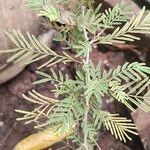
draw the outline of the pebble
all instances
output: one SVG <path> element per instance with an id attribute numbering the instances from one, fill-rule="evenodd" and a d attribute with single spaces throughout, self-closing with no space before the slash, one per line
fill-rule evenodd
<path id="1" fill-rule="evenodd" d="M 0 121 L 0 127 L 3 127 L 4 123 L 3 121 Z"/>

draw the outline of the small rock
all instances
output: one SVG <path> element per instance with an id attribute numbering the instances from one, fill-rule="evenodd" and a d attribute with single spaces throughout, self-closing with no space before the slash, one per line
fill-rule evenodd
<path id="1" fill-rule="evenodd" d="M 150 111 L 149 113 L 145 113 L 145 112 L 138 108 L 136 111 L 131 114 L 133 119 L 135 123 L 140 136 L 141 140 L 143 144 L 144 149 L 146 150 L 150 150 Z"/>
<path id="2" fill-rule="evenodd" d="M 4 123 L 2 122 L 4 121 L 0 121 L 0 127 L 2 127 Z"/>

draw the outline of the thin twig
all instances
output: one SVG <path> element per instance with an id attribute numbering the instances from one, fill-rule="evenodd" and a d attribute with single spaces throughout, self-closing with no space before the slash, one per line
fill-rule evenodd
<path id="1" fill-rule="evenodd" d="M 89 102 L 89 98 L 86 97 L 86 108 L 87 108 L 84 115 L 84 119 L 83 120 L 86 125 L 88 122 L 88 115 L 90 108 Z M 85 148 L 85 150 L 89 150 L 88 143 L 88 133 L 89 132 L 85 131 L 84 136 L 84 141 L 83 145 Z M 85 64 L 88 65 L 89 64 L 90 56 L 90 49 L 91 51 L 90 46 L 87 50 L 87 54 Z M 84 35 L 86 40 L 89 41 L 89 40 L 86 29 L 85 25 L 83 25 L 83 29 Z M 87 69 L 86 76 L 86 81 L 87 79 L 86 84 L 88 84 L 90 76 L 89 78 L 89 69 Z M 83 17 L 85 14 L 85 7 L 83 7 L 83 12 L 82 10 L 83 13 Z"/>
<path id="2" fill-rule="evenodd" d="M 6 141 L 13 131 L 17 124 L 17 122 L 15 122 L 12 127 L 3 139 L 0 143 L 1 146 L 5 141 Z"/>
<path id="3" fill-rule="evenodd" d="M 95 44 L 93 43 L 97 42 L 98 38 L 104 33 L 106 29 L 102 29 L 90 42 L 90 44 Z"/>
<path id="4" fill-rule="evenodd" d="M 97 142 L 94 140 L 94 142 L 99 150 L 101 150 L 101 149 Z"/>

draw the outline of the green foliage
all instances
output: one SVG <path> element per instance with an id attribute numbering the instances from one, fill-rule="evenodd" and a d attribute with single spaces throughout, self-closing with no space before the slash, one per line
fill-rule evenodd
<path id="1" fill-rule="evenodd" d="M 101 13 L 99 13 L 100 9 L 102 5 L 103 4 L 99 4 L 97 8 L 95 10 L 92 8 L 90 8 L 86 11 L 81 10 L 84 8 L 79 9 L 77 13 L 75 15 L 74 13 L 74 18 L 76 19 L 74 19 L 79 29 L 82 30 L 82 26 L 85 25 L 85 27 L 90 33 L 95 34 L 98 28 L 100 28 L 100 23 L 102 20 Z"/>
<path id="2" fill-rule="evenodd" d="M 114 26 L 119 25 L 125 22 L 127 22 L 127 16 L 125 16 L 129 13 L 129 9 L 130 10 L 128 6 L 126 6 L 126 4 L 121 1 L 120 4 L 117 5 L 111 9 L 110 7 L 107 11 L 106 9 L 105 11 L 102 15 L 102 20 L 103 22 L 102 27 L 107 28 L 114 28 Z"/>
<path id="3" fill-rule="evenodd" d="M 50 7 L 46 6 L 43 8 L 44 9 L 39 12 L 39 16 L 43 16 L 47 18 L 51 21 L 59 21 L 60 17 L 60 13 L 58 9 L 57 9 L 53 6 L 48 6 Z"/>
<path id="4" fill-rule="evenodd" d="M 53 109 L 54 113 L 50 115 L 48 122 L 51 125 L 59 125 L 59 127 L 58 132 L 63 133 L 68 131 L 72 129 L 72 127 L 76 125 L 76 123 L 80 120 L 84 113 L 84 108 L 82 104 L 82 103 L 79 102 L 78 97 L 79 96 L 75 96 L 77 95 L 73 93 L 73 94 L 64 99 L 58 103 L 56 103 Z"/>
<path id="5" fill-rule="evenodd" d="M 38 11 L 38 15 L 40 16 L 44 16 L 44 17 L 48 18 L 49 21 L 60 21 L 61 15 L 60 8 L 59 10 L 58 4 L 63 4 L 67 2 L 69 0 L 25 0 L 27 1 L 27 5 L 32 9 Z"/>
<path id="6" fill-rule="evenodd" d="M 59 74 L 57 75 L 55 71 L 51 68 L 50 70 L 52 75 L 50 75 L 46 73 L 39 71 L 37 71 L 35 72 L 44 78 L 33 83 L 35 84 L 39 84 L 44 83 L 50 81 L 54 81 L 60 83 L 62 83 L 69 79 L 67 74 L 64 76 L 62 72 L 59 70 Z"/>
<path id="7" fill-rule="evenodd" d="M 146 64 L 142 63 L 139 63 L 135 62 L 131 64 L 127 63 L 125 63 L 122 67 L 120 66 L 112 72 L 111 80 L 109 84 L 109 91 L 110 95 L 116 99 L 120 102 L 126 105 L 129 109 L 133 111 L 135 110 L 133 106 L 136 106 L 140 108 L 146 112 L 150 111 L 150 104 L 146 101 L 144 100 L 144 96 L 143 94 L 146 88 L 147 89 L 149 87 L 150 81 L 148 76 L 150 73 L 150 68 L 144 65 Z"/>
<path id="8" fill-rule="evenodd" d="M 130 80 L 134 81 L 138 81 L 142 80 L 142 76 L 144 78 L 148 75 L 146 74 L 150 74 L 150 70 L 149 67 L 145 66 L 145 64 L 144 63 L 140 63 L 136 62 L 129 64 L 128 62 L 126 63 L 122 66 L 118 66 L 117 69 L 115 69 L 112 73 L 112 78 L 120 82 L 122 80 L 126 81 L 126 82 Z"/>
<path id="9" fill-rule="evenodd" d="M 137 36 L 131 34 L 137 33 L 141 33 L 142 34 L 147 33 L 145 34 L 149 33 L 150 21 L 149 16 L 150 18 L 150 11 L 144 18 L 145 12 L 145 7 L 143 7 L 143 9 L 136 15 L 138 16 L 134 16 L 121 28 L 119 27 L 115 29 L 115 30 L 112 34 L 108 34 L 108 35 L 104 37 L 100 37 L 98 43 L 108 44 L 117 43 L 125 43 L 127 41 L 131 42 L 135 40 L 139 40 L 141 39 Z"/>
<path id="10" fill-rule="evenodd" d="M 45 0 L 27 0 L 27 5 L 31 7 L 29 8 L 32 8 L 34 10 L 41 10 L 42 7 L 47 4 L 47 1 Z"/>
<path id="11" fill-rule="evenodd" d="M 53 99 L 46 97 L 35 91 L 29 92 L 28 95 L 23 95 L 23 98 L 38 105 L 34 110 L 30 112 L 21 110 L 15 110 L 24 115 L 22 118 L 18 118 L 18 120 L 27 120 L 26 123 L 36 122 L 38 124 L 34 127 L 39 128 L 45 126 L 53 126 L 57 127 L 57 131 L 61 133 L 66 132 L 70 130 L 74 130 L 74 134 L 70 137 L 72 141 L 77 142 L 79 147 L 88 150 L 90 145 L 99 145 L 96 143 L 99 131 L 103 126 L 115 136 L 115 138 L 126 142 L 127 139 L 131 140 L 130 133 L 137 135 L 135 124 L 131 120 L 124 117 L 121 117 L 117 114 L 111 114 L 103 110 L 102 109 L 102 104 L 105 96 L 112 98 L 125 106 L 133 112 L 138 107 L 146 112 L 150 112 L 150 106 L 149 91 L 150 81 L 149 77 L 150 73 L 150 68 L 143 63 L 134 62 L 132 63 L 127 63 L 114 69 L 107 70 L 102 71 L 102 62 L 95 66 L 90 59 L 90 54 L 94 51 L 93 47 L 98 43 L 107 44 L 131 42 L 140 39 L 136 33 L 150 33 L 150 13 L 145 14 L 145 7 L 135 16 L 134 16 L 129 20 L 124 16 L 127 12 L 124 4 L 119 4 L 111 9 L 101 12 L 101 4 L 95 9 L 93 6 L 93 0 L 89 1 L 81 0 L 75 11 L 70 10 L 72 15 L 70 16 L 73 20 L 73 24 L 65 24 L 65 22 L 61 22 L 60 26 L 56 23 L 61 21 L 62 13 L 60 10 L 60 3 L 63 2 L 67 5 L 67 1 L 61 0 L 28 0 L 28 4 L 32 9 L 37 10 L 39 15 L 46 17 L 48 21 L 53 23 L 54 28 L 59 31 L 58 35 L 54 40 L 66 42 L 66 46 L 62 51 L 61 55 L 58 54 L 41 42 L 31 34 L 27 33 L 27 38 L 24 37 L 20 31 L 13 31 L 13 34 L 6 33 L 13 43 L 15 44 L 16 48 L 8 50 L 1 50 L 0 53 L 13 53 L 12 57 L 8 58 L 8 62 L 18 62 L 24 58 L 28 58 L 26 63 L 32 63 L 43 59 L 47 61 L 37 68 L 40 69 L 46 67 L 50 67 L 49 74 L 41 71 L 35 71 L 42 77 L 33 84 L 39 84 L 53 81 L 55 84 L 55 88 L 51 92 L 57 95 L 60 100 Z M 80 63 L 80 64 L 73 79 L 59 70 L 60 71 L 55 71 L 52 66 L 61 62 L 65 63 L 69 62 Z M 74 56 L 70 56 L 68 52 L 71 49 Z"/>
<path id="12" fill-rule="evenodd" d="M 57 54 L 53 51 L 47 46 L 46 45 L 41 43 L 35 36 L 30 34 L 27 31 L 27 35 L 28 39 L 24 37 L 22 33 L 19 31 L 13 30 L 13 34 L 9 34 L 8 32 L 5 32 L 7 35 L 16 46 L 16 48 L 8 50 L 1 50 L 0 53 L 13 53 L 12 57 L 10 57 L 7 61 L 8 63 L 11 62 L 17 63 L 18 62 L 25 58 L 26 58 L 26 62 L 27 64 L 42 60 L 42 59 L 46 59 L 48 57 L 49 59 L 44 63 L 40 66 L 37 68 L 40 69 L 44 67 L 50 67 L 60 62 L 65 62 L 63 63 L 75 61 L 75 59 L 68 55 L 66 54 L 68 53 L 63 52 L 63 55 L 59 55 Z"/>
<path id="13" fill-rule="evenodd" d="M 108 83 L 105 78 L 104 80 L 102 76 L 101 78 L 99 67 L 100 69 L 100 67 L 101 66 L 99 62 L 99 66 L 98 64 L 96 68 L 95 68 L 93 63 L 92 63 L 89 65 L 84 67 L 84 69 L 85 71 L 89 69 L 89 78 L 88 82 L 85 86 L 86 90 L 85 91 L 85 96 L 89 99 L 93 98 L 94 97 L 99 101 L 101 96 L 104 96 L 105 93 L 107 93 L 108 85 Z"/>
<path id="14" fill-rule="evenodd" d="M 136 128 L 135 126 L 132 122 L 131 124 L 132 121 L 127 119 L 128 118 L 122 117 L 117 117 L 120 115 L 116 114 L 111 114 L 107 112 L 103 111 L 99 111 L 97 110 L 94 115 L 95 125 L 99 125 L 99 122 L 104 124 L 105 127 L 106 125 L 106 129 L 110 131 L 112 135 L 114 135 L 116 139 L 118 139 L 122 141 L 126 142 L 126 138 L 130 140 L 131 140 L 131 139 L 127 133 L 131 133 L 137 135 L 138 135 L 136 131 L 135 132 Z"/>
<path id="15" fill-rule="evenodd" d="M 39 93 L 34 90 L 30 91 L 28 93 L 29 96 L 24 95 L 24 94 L 22 95 L 25 100 L 26 98 L 26 100 L 35 104 L 39 106 L 37 107 L 32 111 L 31 112 L 22 110 L 16 110 L 16 112 L 20 113 L 25 116 L 16 119 L 19 120 L 17 121 L 24 120 L 26 121 L 25 124 L 30 124 L 28 123 L 35 122 L 37 125 L 34 127 L 37 128 L 42 127 L 48 124 L 44 123 L 41 123 L 40 119 L 48 120 L 47 119 L 49 118 L 49 114 L 50 114 L 52 109 L 51 108 L 55 103 L 59 102 L 58 100 L 51 98 L 46 97 Z"/>
<path id="16" fill-rule="evenodd" d="M 26 0 L 27 4 L 27 7 L 28 5 L 31 9 L 39 11 L 40 10 L 41 10 L 46 6 L 50 7 L 48 6 L 52 5 L 55 5 L 60 3 L 64 3 L 63 4 L 67 2 L 69 0 Z"/>

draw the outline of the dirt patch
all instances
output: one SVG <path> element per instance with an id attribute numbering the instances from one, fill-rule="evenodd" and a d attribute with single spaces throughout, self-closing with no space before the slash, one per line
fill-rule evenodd
<path id="1" fill-rule="evenodd" d="M 31 84 L 34 79 L 33 75 L 26 70 L 24 70 L 21 74 L 11 81 L 4 84 L 0 86 L 0 99 L 1 103 L 0 108 L 0 119 L 1 123 L 0 130 L 0 149 L 6 150 L 10 150 L 13 149 L 14 145 L 20 140 L 24 137 L 33 132 L 32 125 L 30 126 L 24 126 L 23 122 L 16 122 L 16 118 L 18 117 L 18 114 L 13 111 L 16 109 L 24 109 L 28 110 L 32 109 L 32 108 L 31 104 L 26 103 L 20 99 L 21 92 L 23 92 L 23 93 L 32 88 L 32 84 Z"/>

